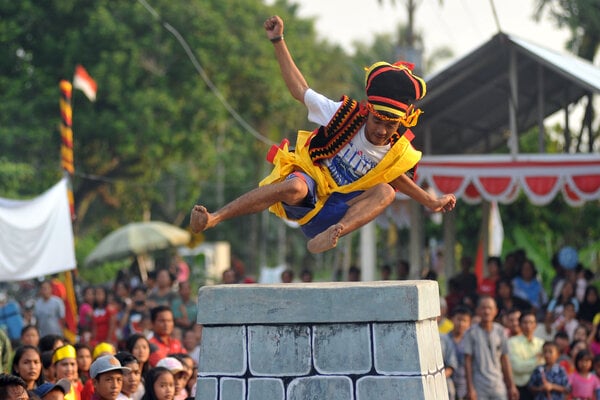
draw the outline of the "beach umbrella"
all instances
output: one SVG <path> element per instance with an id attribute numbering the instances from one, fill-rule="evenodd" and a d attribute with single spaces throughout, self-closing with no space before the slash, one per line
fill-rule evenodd
<path id="1" fill-rule="evenodd" d="M 108 261 L 112 261 L 134 256 L 138 256 L 145 255 L 154 251 L 167 249 L 185 245 L 189 243 L 191 236 L 189 232 L 176 226 L 164 222 L 156 221 L 150 221 L 146 222 L 138 222 L 130 223 L 115 230 L 102 239 L 90 254 L 85 258 L 84 266 L 93 266 Z"/>

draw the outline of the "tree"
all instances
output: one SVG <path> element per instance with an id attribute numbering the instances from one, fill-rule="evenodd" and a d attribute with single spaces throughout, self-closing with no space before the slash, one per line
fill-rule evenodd
<path id="1" fill-rule="evenodd" d="M 73 126 L 76 175 L 73 182 L 77 212 L 76 233 L 80 238 L 91 236 L 97 239 L 126 222 L 151 218 L 186 225 L 188 212 L 197 199 L 216 207 L 216 201 L 229 200 L 256 185 L 269 169 L 264 157 L 269 146 L 285 137 L 293 139 L 297 128 L 311 128 L 305 121 L 305 111 L 288 94 L 262 27 L 264 19 L 276 11 L 287 19 L 286 38 L 291 44 L 299 64 L 312 84 L 325 91 L 345 80 L 344 54 L 339 47 L 317 42 L 313 22 L 296 18 L 296 7 L 280 0 L 271 9 L 258 0 L 239 3 L 229 0 L 194 2 L 152 1 L 152 13 L 141 2 L 57 0 L 45 2 L 23 1 L 0 4 L 0 97 L 0 147 L 3 151 L 1 196 L 26 197 L 39 194 L 59 179 L 58 80 L 71 78 L 75 64 L 82 63 L 98 84 L 98 101 L 90 104 L 77 90 L 73 95 Z M 226 224 L 205 235 L 208 240 L 229 240 L 239 255 L 255 264 L 262 232 L 260 216 L 253 216 L 237 224 Z M 263 141 L 252 135 L 241 120 L 261 134 Z M 23 179 L 28 168 L 36 173 L 33 180 Z M 180 39 L 185 41 L 195 59 L 191 60 Z M 211 82 L 202 80 L 197 65 L 201 67 Z M 23 173 L 11 172 L 16 164 Z M 238 113 L 237 120 L 226 106 Z"/>

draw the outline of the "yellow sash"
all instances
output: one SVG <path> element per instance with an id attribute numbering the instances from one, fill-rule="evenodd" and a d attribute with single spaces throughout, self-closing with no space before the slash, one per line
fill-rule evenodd
<path id="1" fill-rule="evenodd" d="M 292 172 L 300 170 L 306 173 L 315 180 L 317 188 L 317 201 L 314 209 L 310 211 L 303 217 L 296 221 L 302 225 L 311 220 L 321 209 L 329 197 L 334 192 L 347 193 L 368 189 L 380 183 L 387 183 L 391 182 L 415 166 L 421 157 L 421 152 L 414 149 L 406 137 L 401 137 L 391 148 L 380 162 L 366 174 L 356 181 L 346 185 L 338 186 L 325 166 L 313 163 L 308 153 L 308 145 L 312 132 L 300 130 L 298 132 L 295 152 L 289 152 L 287 143 L 278 148 L 273 159 L 274 168 L 271 173 L 260 182 L 259 186 L 283 181 Z M 288 219 L 281 203 L 277 203 L 268 209 L 280 218 Z"/>

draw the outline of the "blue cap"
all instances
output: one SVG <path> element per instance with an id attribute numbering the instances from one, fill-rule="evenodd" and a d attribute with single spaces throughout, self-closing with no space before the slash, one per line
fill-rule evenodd
<path id="1" fill-rule="evenodd" d="M 48 382 L 41 385 L 32 391 L 41 398 L 42 397 L 49 393 L 53 390 L 57 389 L 61 390 L 65 394 L 69 394 L 71 387 L 71 383 L 66 379 L 61 379 L 55 383 L 50 383 Z"/>

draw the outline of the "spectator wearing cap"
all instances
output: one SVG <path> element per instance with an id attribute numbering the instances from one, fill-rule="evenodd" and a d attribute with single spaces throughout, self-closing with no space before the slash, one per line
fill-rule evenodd
<path id="1" fill-rule="evenodd" d="M 26 384 L 21 378 L 16 376 L 3 373 L 0 373 L 0 399 L 5 400 L 28 400 L 29 398 L 26 388 Z"/>
<path id="2" fill-rule="evenodd" d="M 172 336 L 174 329 L 174 319 L 172 311 L 170 307 L 165 305 L 155 307 L 151 311 L 151 316 L 153 335 L 149 340 L 150 344 L 156 346 L 156 348 L 151 354 L 149 360 L 151 366 L 156 366 L 159 360 L 164 359 L 168 354 L 177 353 L 187 353 L 180 341 Z"/>
<path id="3" fill-rule="evenodd" d="M 188 397 L 186 388 L 187 382 L 189 379 L 189 374 L 187 370 L 179 360 L 174 357 L 167 357 L 162 359 L 157 363 L 156 367 L 163 367 L 167 369 L 172 373 L 174 377 L 175 387 L 175 395 L 174 400 L 184 400 Z"/>
<path id="4" fill-rule="evenodd" d="M 138 400 L 144 395 L 144 389 L 141 378 L 141 370 L 139 362 L 131 353 L 124 351 L 120 351 L 115 356 L 119 361 L 123 367 L 129 367 L 130 371 L 124 373 L 123 385 L 121 390 L 122 398 L 124 400 Z"/>
<path id="5" fill-rule="evenodd" d="M 187 381 L 183 383 L 183 390 L 179 393 L 181 399 L 186 399 L 189 397 L 195 397 L 195 386 L 197 379 L 197 368 L 195 360 L 188 354 L 180 353 L 168 355 L 171 357 L 175 358 L 180 361 L 183 367 L 185 368 L 187 377 Z M 174 399 L 178 399 L 177 394 Z"/>
<path id="6" fill-rule="evenodd" d="M 64 400 L 66 395 L 70 392 L 71 387 L 71 383 L 66 379 L 61 379 L 54 383 L 48 382 L 41 385 L 36 388 L 33 392 L 43 400 Z"/>
<path id="7" fill-rule="evenodd" d="M 71 383 L 70 391 L 64 396 L 65 400 L 79 400 L 81 392 L 83 388 L 78 378 L 76 356 L 76 349 L 71 345 L 68 344 L 56 349 L 53 354 L 52 361 L 54 376 L 55 380 L 66 379 Z"/>
<path id="8" fill-rule="evenodd" d="M 93 348 L 92 355 L 92 362 L 102 356 L 109 355 L 115 355 L 116 353 L 115 347 L 111 343 L 105 342 L 100 342 Z M 93 398 L 94 390 L 94 384 L 92 380 L 88 379 L 85 383 L 81 393 L 81 400 L 90 400 Z"/>
<path id="9" fill-rule="evenodd" d="M 98 358 L 93 362 L 90 368 L 90 376 L 93 381 L 95 392 L 91 400 L 118 400 L 123 384 L 123 379 L 124 373 L 132 371 L 127 367 L 123 367 L 115 356 L 111 355 L 106 355 Z"/>

